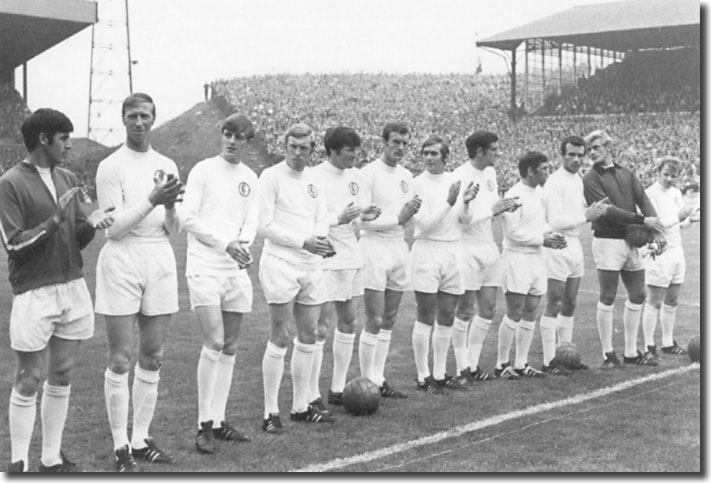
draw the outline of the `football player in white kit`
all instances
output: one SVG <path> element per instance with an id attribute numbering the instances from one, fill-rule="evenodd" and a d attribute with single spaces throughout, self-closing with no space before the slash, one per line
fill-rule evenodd
<path id="1" fill-rule="evenodd" d="M 181 220 L 175 205 L 183 191 L 175 162 L 151 149 L 150 134 L 155 118 L 155 105 L 151 97 L 143 93 L 135 93 L 125 98 L 122 108 L 123 123 L 126 129 L 126 143 L 98 165 L 96 180 L 98 203 L 101 208 L 116 207 L 115 222 L 106 232 L 107 240 L 98 257 L 95 311 L 105 316 L 108 345 L 108 366 L 104 375 L 104 391 L 109 422 L 113 440 L 117 472 L 136 472 L 137 468 L 134 458 L 153 463 L 172 463 L 174 459 L 158 447 L 148 433 L 156 405 L 165 338 L 172 314 L 178 311 L 178 289 L 175 257 L 168 236 L 181 230 Z M 130 442 L 127 435 L 129 404 L 128 381 L 136 321 L 138 326 L 138 360 L 134 369 L 132 436 Z"/>
<path id="2" fill-rule="evenodd" d="M 676 308 L 678 304 L 679 291 L 685 275 L 685 260 L 680 231 L 690 226 L 693 221 L 691 215 L 696 211 L 695 207 L 685 206 L 682 194 L 675 184 L 681 170 L 681 163 L 679 159 L 671 156 L 667 156 L 658 161 L 659 174 L 656 182 L 649 186 L 645 191 L 665 228 L 666 250 L 647 261 L 645 277 L 647 288 L 647 298 L 642 318 L 642 326 L 647 356 L 657 357 L 657 346 L 653 340 L 658 318 L 662 329 L 661 352 L 665 354 L 678 355 L 686 354 L 686 350 L 679 346 L 673 336 Z"/>
<path id="3" fill-rule="evenodd" d="M 504 232 L 502 261 L 504 265 L 503 288 L 505 295 L 507 310 L 499 328 L 498 353 L 495 376 L 508 379 L 515 379 L 519 377 L 540 377 L 544 374 L 528 365 L 528 355 L 533 336 L 537 308 L 541 298 L 546 290 L 547 278 L 546 267 L 542 247 L 560 249 L 566 246 L 565 237 L 552 231 L 546 222 L 545 205 L 542 186 L 547 179 L 549 166 L 547 157 L 540 152 L 530 151 L 519 158 L 519 173 L 522 179 L 507 191 L 507 197 L 516 198 L 521 207 L 513 213 L 504 213 Z M 515 339 L 516 356 L 513 368 L 509 361 L 510 349 Z"/>
<path id="4" fill-rule="evenodd" d="M 544 248 L 547 271 L 547 301 L 544 313 L 540 319 L 540 330 L 543 353 L 542 372 L 557 375 L 566 375 L 571 372 L 555 358 L 556 342 L 556 334 L 559 342 L 572 342 L 575 305 L 581 279 L 584 273 L 584 259 L 580 236 L 582 227 L 589 222 L 605 214 L 609 207 L 605 200 L 597 201 L 587 208 L 583 193 L 583 185 L 579 170 L 585 155 L 585 142 L 580 136 L 568 136 L 561 142 L 560 149 L 563 164 L 547 180 L 544 187 L 544 192 L 546 203 L 546 221 L 552 229 L 566 237 L 566 247 L 562 249 Z M 576 368 L 581 370 L 588 367 L 581 363 Z"/>
<path id="5" fill-rule="evenodd" d="M 359 170 L 353 168 L 361 140 L 355 130 L 349 127 L 340 126 L 327 130 L 323 140 L 328 159 L 312 169 L 312 174 L 326 197 L 327 209 L 328 238 L 334 246 L 335 255 L 324 259 L 323 267 L 329 301 L 323 305 L 319 319 L 314 360 L 309 386 L 309 400 L 311 405 L 321 410 L 326 410 L 320 395 L 319 384 L 324 343 L 335 312 L 336 326 L 333 342 L 333 373 L 328 395 L 328 403 L 340 406 L 354 347 L 357 298 L 363 295 L 362 257 L 359 251 L 355 225 L 359 219 L 374 220 L 381 211 L 375 206 L 362 207 L 360 201 L 361 192 Z"/>
<path id="6" fill-rule="evenodd" d="M 426 170 L 413 180 L 413 191 L 422 201 L 419 212 L 413 216 L 415 222 L 414 241 L 410 255 L 410 273 L 417 306 L 417 319 L 413 326 L 412 341 L 417 371 L 417 387 L 429 394 L 442 394 L 444 389 L 467 390 L 466 386 L 445 372 L 448 351 L 452 335 L 452 326 L 458 298 L 463 292 L 460 239 L 463 225 L 469 223 L 471 216 L 469 205 L 476 195 L 479 188 L 473 181 L 467 185 L 462 197 L 459 197 L 462 182 L 454 180 L 452 173 L 444 171 L 449 155 L 449 146 L 440 136 L 431 136 L 424 141 L 421 151 Z M 428 360 L 430 341 L 432 335 L 433 357 L 433 372 L 429 371 Z"/>
<path id="7" fill-rule="evenodd" d="M 514 199 L 500 199 L 494 166 L 498 155 L 498 136 L 492 132 L 480 130 L 473 133 L 465 140 L 469 161 L 464 163 L 454 171 L 454 178 L 461 181 L 462 185 L 467 186 L 471 183 L 479 187 L 477 195 L 469 204 L 471 218 L 467 226 L 463 229 L 461 246 L 463 267 L 461 271 L 463 277 L 464 293 L 459 297 L 452 332 L 452 345 L 454 350 L 459 382 L 465 384 L 488 379 L 489 375 L 479 368 L 479 361 L 484 342 L 495 313 L 497 290 L 501 283 L 501 266 L 499 250 L 494 240 L 492 225 L 493 218 L 518 207 Z M 474 313 L 475 301 L 477 308 L 476 317 Z"/>
<path id="8" fill-rule="evenodd" d="M 396 398 L 406 398 L 405 394 L 395 389 L 385 381 L 384 371 L 394 325 L 403 291 L 409 287 L 408 262 L 409 252 L 404 237 L 404 226 L 420 208 L 421 200 L 412 194 L 412 173 L 400 165 L 410 142 L 410 133 L 406 125 L 401 123 L 389 123 L 384 127 L 383 134 L 384 148 L 382 156 L 361 169 L 361 177 L 364 206 L 375 205 L 381 209 L 381 215 L 373 221 L 364 221 L 361 225 L 361 236 L 359 244 L 364 260 L 364 301 L 366 316 L 365 325 L 359 340 L 359 356 L 362 376 L 370 379 L 378 386 L 383 397 Z"/>
<path id="9" fill-rule="evenodd" d="M 233 114 L 224 120 L 221 127 L 221 154 L 196 163 L 190 172 L 183 203 L 184 227 L 188 234 L 186 273 L 191 305 L 201 329 L 202 345 L 197 370 L 198 400 L 198 432 L 195 445 L 200 452 L 210 454 L 215 452 L 215 439 L 230 441 L 247 441 L 246 437 L 226 420 L 226 406 L 232 383 L 238 337 L 243 316 L 252 309 L 252 284 L 245 268 L 252 262 L 249 249 L 256 235 L 258 220 L 258 210 L 256 193 L 257 175 L 245 163 L 254 134 L 253 123 L 244 114 Z"/>
<path id="10" fill-rule="evenodd" d="M 284 137 L 287 159 L 262 171 L 258 186 L 259 212 L 259 232 L 266 238 L 259 265 L 259 278 L 269 309 L 271 323 L 269 340 L 262 361 L 264 393 L 264 418 L 262 428 L 267 433 L 280 434 L 283 429 L 279 413 L 278 398 L 289 337 L 289 324 L 295 323 L 297 335 L 291 359 L 291 371 L 293 386 L 293 399 L 290 420 L 297 422 L 325 423 L 335 421 L 329 414 L 309 404 L 309 383 L 313 365 L 318 319 L 322 305 L 328 298 L 322 267 L 322 259 L 333 254 L 333 246 L 326 237 L 328 233 L 326 200 L 310 170 L 305 169 L 311 159 L 315 144 L 312 128 L 304 124 L 295 124 L 288 129 Z"/>

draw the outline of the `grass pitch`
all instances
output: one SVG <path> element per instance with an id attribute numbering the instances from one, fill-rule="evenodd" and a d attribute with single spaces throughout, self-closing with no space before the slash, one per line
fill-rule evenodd
<path id="1" fill-rule="evenodd" d="M 663 356 L 658 368 L 627 367 L 619 371 L 600 370 L 601 354 L 595 319 L 597 283 L 589 248 L 590 234 L 585 232 L 586 274 L 581 284 L 575 320 L 574 340 L 591 369 L 568 377 L 549 377 L 538 380 L 481 382 L 467 393 L 450 393 L 442 397 L 419 393 L 415 386 L 415 370 L 410 340 L 415 314 L 414 296 L 410 291 L 403 296 L 386 369 L 387 380 L 410 397 L 404 401 L 383 400 L 379 411 L 371 417 L 352 417 L 335 407 L 336 424 L 306 425 L 289 422 L 291 386 L 288 349 L 279 403 L 286 432 L 278 437 L 261 432 L 263 406 L 261 361 L 269 331 L 268 313 L 257 277 L 257 264 L 248 269 L 254 285 L 254 309 L 243 322 L 228 412 L 229 419 L 253 439 L 250 443 L 230 444 L 219 441 L 216 455 L 199 455 L 193 446 L 197 427 L 196 368 L 200 350 L 199 330 L 190 309 L 185 277 L 179 276 L 180 311 L 172 320 L 161 376 L 159 399 L 151 434 L 178 460 L 173 466 L 139 464 L 143 472 L 266 472 L 294 470 L 387 448 L 459 426 L 595 390 L 689 364 L 686 356 Z M 334 467 L 335 471 L 435 472 L 591 472 L 620 471 L 701 472 L 700 414 L 701 410 L 700 371 L 693 370 L 674 377 L 661 379 L 588 401 L 497 424 L 428 445 L 386 453 L 375 459 Z M 87 471 L 113 471 L 112 443 L 104 405 L 103 380 L 107 349 L 103 319 L 97 316 L 95 336 L 82 345 L 72 385 L 72 395 L 63 446 L 69 457 Z M 682 347 L 700 330 L 700 226 L 696 224 L 684 232 L 688 275 L 681 292 L 675 334 Z M 8 463 L 10 447 L 7 425 L 7 405 L 14 375 L 14 355 L 9 346 L 8 327 L 12 296 L 7 277 L 6 254 L 0 255 L 0 368 L 0 410 L 6 423 L 0 426 L 0 452 Z M 491 372 L 495 361 L 497 330 L 505 305 L 500 295 L 495 319 L 482 352 L 481 367 Z M 99 232 L 84 253 L 86 280 L 93 294 L 97 256 L 105 239 Z M 615 307 L 614 344 L 619 354 L 624 344 L 621 317 L 625 294 L 621 283 Z M 331 375 L 331 333 L 325 348 L 321 385 L 322 395 L 327 393 Z M 184 274 L 186 239 L 184 233 L 172 239 L 180 274 Z M 39 410 L 30 456 L 30 470 L 38 469 L 40 450 Z M 529 359 L 534 367 L 541 366 L 540 337 L 537 328 Z M 348 379 L 358 376 L 358 357 L 355 349 Z M 258 261 L 262 242 L 258 239 L 252 252 Z M 450 351 L 449 374 L 454 372 L 453 355 Z"/>

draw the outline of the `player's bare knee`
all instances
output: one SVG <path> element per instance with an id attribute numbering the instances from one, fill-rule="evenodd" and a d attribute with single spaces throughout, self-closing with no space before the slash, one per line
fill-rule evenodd
<path id="1" fill-rule="evenodd" d="M 328 334 L 328 327 L 319 325 L 316 332 L 316 337 L 317 339 L 322 341 L 326 339 Z"/>
<path id="2" fill-rule="evenodd" d="M 35 369 L 20 370 L 16 375 L 14 388 L 21 395 L 26 397 L 31 396 L 37 392 L 41 379 L 42 374 L 40 368 Z"/>
<path id="3" fill-rule="evenodd" d="M 123 352 L 113 353 L 109 354 L 108 368 L 116 374 L 124 374 L 129 372 L 131 359 L 130 353 L 121 351 Z"/>
<path id="4" fill-rule="evenodd" d="M 569 317 L 573 315 L 576 307 L 576 301 L 565 301 L 565 302 L 561 304 L 559 313 L 560 312 L 563 316 Z"/>
<path id="5" fill-rule="evenodd" d="M 667 295 L 664 300 L 664 305 L 672 307 L 676 307 L 678 304 L 678 295 Z"/>
<path id="6" fill-rule="evenodd" d="M 478 314 L 480 317 L 486 320 L 493 320 L 495 313 L 496 309 L 496 305 L 495 304 L 491 304 L 491 305 L 484 307 L 480 307 Z"/>
<path id="7" fill-rule="evenodd" d="M 159 370 L 162 364 L 163 356 L 163 348 L 159 347 L 149 351 L 142 351 L 139 355 L 139 365 L 146 370 L 153 371 Z"/>
<path id="8" fill-rule="evenodd" d="M 646 294 L 643 292 L 638 292 L 636 293 L 630 293 L 628 297 L 629 301 L 630 302 L 637 305 L 642 304 L 645 302 L 646 298 Z"/>
<path id="9" fill-rule="evenodd" d="M 613 305 L 614 303 L 616 294 L 615 293 L 605 292 L 601 292 L 599 299 L 600 302 L 605 305 Z"/>
<path id="10" fill-rule="evenodd" d="M 48 371 L 48 381 L 51 385 L 56 386 L 67 386 L 71 383 L 72 366 L 68 362 L 63 364 L 59 364 L 49 368 Z"/>

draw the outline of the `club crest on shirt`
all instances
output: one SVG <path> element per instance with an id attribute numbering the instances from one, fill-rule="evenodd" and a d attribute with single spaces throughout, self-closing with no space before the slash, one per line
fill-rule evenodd
<path id="1" fill-rule="evenodd" d="M 318 191 L 315 185 L 313 184 L 308 184 L 307 189 L 308 194 L 313 198 L 316 198 L 318 195 Z"/>
<path id="2" fill-rule="evenodd" d="M 358 194 L 359 190 L 358 184 L 354 182 L 350 182 L 348 186 L 349 192 L 354 196 Z"/>
<path id="3" fill-rule="evenodd" d="M 494 185 L 493 181 L 489 180 L 487 180 L 486 184 L 487 188 L 489 191 L 493 191 L 494 189 Z"/>
<path id="4" fill-rule="evenodd" d="M 401 179 L 400 186 L 403 193 L 407 193 L 409 189 L 409 187 L 406 181 Z"/>
<path id="5" fill-rule="evenodd" d="M 238 190 L 239 194 L 243 197 L 247 197 L 251 193 L 251 189 L 249 185 L 248 184 L 244 182 L 240 182 L 238 186 Z"/>

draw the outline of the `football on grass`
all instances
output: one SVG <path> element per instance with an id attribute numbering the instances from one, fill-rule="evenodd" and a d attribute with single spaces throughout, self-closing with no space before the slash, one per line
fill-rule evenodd
<path id="1" fill-rule="evenodd" d="M 380 390 L 371 380 L 365 377 L 357 377 L 348 382 L 344 389 L 342 397 L 343 405 L 347 413 L 358 416 L 366 415 L 370 415 L 376 412 L 380 403 Z"/>
<path id="2" fill-rule="evenodd" d="M 565 367 L 569 369 L 575 369 L 580 365 L 581 359 L 580 353 L 575 345 L 571 343 L 562 343 L 556 348 L 556 352 L 555 356 L 558 361 Z"/>
<path id="3" fill-rule="evenodd" d="M 697 335 L 692 338 L 688 344 L 687 351 L 690 358 L 692 362 L 700 362 L 701 353 L 700 350 L 700 337 L 701 336 Z"/>

